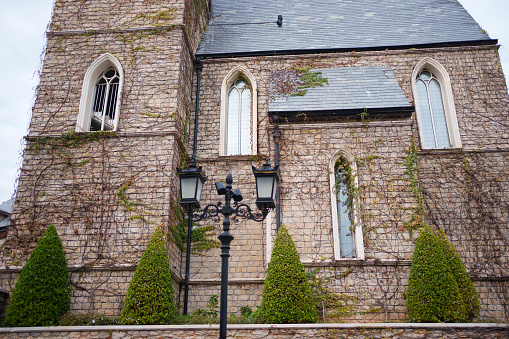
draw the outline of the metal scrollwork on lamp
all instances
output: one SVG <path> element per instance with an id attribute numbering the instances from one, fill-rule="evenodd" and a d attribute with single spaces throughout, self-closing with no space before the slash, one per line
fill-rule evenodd
<path id="1" fill-rule="evenodd" d="M 211 219 L 219 223 L 221 213 L 224 217 L 223 224 L 223 232 L 219 237 L 221 244 L 221 256 L 222 260 L 221 279 L 220 329 L 220 339 L 226 338 L 227 300 L 228 268 L 228 263 L 230 244 L 234 237 L 229 233 L 230 227 L 230 216 L 234 223 L 244 219 L 260 222 L 264 220 L 271 209 L 275 207 L 275 196 L 279 178 L 278 167 L 272 168 L 268 162 L 258 169 L 253 166 L 253 173 L 255 177 L 257 195 L 256 204 L 261 212 L 254 212 L 248 205 L 239 203 L 244 199 L 239 189 L 233 190 L 232 186 L 233 180 L 232 175 L 228 174 L 225 181 L 226 186 L 221 182 L 215 183 L 217 194 L 225 196 L 225 204 L 220 203 L 207 205 L 200 213 L 194 211 L 200 208 L 200 201 L 203 185 L 206 179 L 203 174 L 202 167 L 196 168 L 193 162 L 188 168 L 183 170 L 177 169 L 180 180 L 181 195 L 180 204 L 187 213 L 189 220 L 186 256 L 186 268 L 184 302 L 184 314 L 187 314 L 189 282 L 189 270 L 191 230 L 192 222 Z M 233 198 L 233 204 L 230 203 Z"/>

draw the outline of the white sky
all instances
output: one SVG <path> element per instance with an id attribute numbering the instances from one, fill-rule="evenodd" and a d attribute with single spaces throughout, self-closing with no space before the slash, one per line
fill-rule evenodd
<path id="1" fill-rule="evenodd" d="M 11 198 L 14 192 L 16 175 L 21 163 L 20 155 L 23 135 L 27 135 L 27 131 L 37 78 L 36 73 L 40 63 L 40 58 L 45 42 L 44 32 L 50 19 L 53 0 L 0 0 L 0 133 L 0 203 Z M 501 46 L 500 53 L 505 73 L 509 72 L 509 0 L 459 0 L 474 18 L 489 34 L 491 38 L 498 39 Z"/>

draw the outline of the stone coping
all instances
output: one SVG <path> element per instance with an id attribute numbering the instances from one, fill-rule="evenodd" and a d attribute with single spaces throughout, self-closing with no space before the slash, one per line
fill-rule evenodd
<path id="1" fill-rule="evenodd" d="M 278 329 L 293 329 L 297 330 L 302 329 L 375 329 L 379 328 L 386 329 L 445 329 L 443 330 L 452 329 L 462 330 L 471 329 L 509 329 L 509 324 L 505 323 L 321 323 L 313 324 L 234 324 L 228 325 L 228 330 L 255 330 Z M 65 326 L 43 327 L 22 327 L 0 328 L 0 333 L 53 332 L 89 332 L 114 331 L 182 331 L 191 330 L 195 331 L 206 330 L 219 330 L 219 325 L 215 324 L 213 325 L 209 324 L 207 325 L 128 325 L 94 326 Z"/>

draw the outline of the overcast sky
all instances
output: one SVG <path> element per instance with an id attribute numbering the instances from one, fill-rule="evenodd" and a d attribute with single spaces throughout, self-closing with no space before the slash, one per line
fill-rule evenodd
<path id="1" fill-rule="evenodd" d="M 0 133 L 0 203 L 11 198 L 15 188 L 15 179 L 21 163 L 22 138 L 27 132 L 31 108 L 37 82 L 37 73 L 40 63 L 40 58 L 45 42 L 44 33 L 49 22 L 52 8 L 53 0 L 0 0 Z M 499 39 L 501 46 L 500 53 L 505 74 L 509 71 L 509 34 L 509 0 L 459 0 L 474 18 L 489 34 L 491 38 Z"/>

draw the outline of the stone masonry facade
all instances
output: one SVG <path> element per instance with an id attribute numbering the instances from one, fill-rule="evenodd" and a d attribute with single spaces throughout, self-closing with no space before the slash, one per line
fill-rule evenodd
<path id="1" fill-rule="evenodd" d="M 509 319 L 508 248 L 509 130 L 507 120 L 509 101 L 496 46 L 466 46 L 362 52 L 211 59 L 202 60 L 197 161 L 209 177 L 202 194 L 202 206 L 220 201 L 211 184 L 233 174 L 233 186 L 242 190 L 245 204 L 255 206 L 255 185 L 250 166 L 259 167 L 266 159 L 275 164 L 274 122 L 268 113 L 273 72 L 308 66 L 315 69 L 363 66 L 390 66 L 409 104 L 414 104 L 411 82 L 413 69 L 424 57 L 438 61 L 447 71 L 450 79 L 462 145 L 462 149 L 421 150 L 415 112 L 411 118 L 388 119 L 377 117 L 279 123 L 282 221 L 288 228 L 306 268 L 328 281 L 327 288 L 338 296 L 340 307 L 326 312 L 331 320 L 356 322 L 405 321 L 405 293 L 417 230 L 413 227 L 416 219 L 422 218 L 434 228 L 443 229 L 459 253 L 476 286 L 481 302 L 481 318 Z M 194 55 L 208 17 L 206 0 L 99 1 L 57 0 L 48 34 L 48 43 L 29 132 L 9 235 L 3 247 L 0 268 L 0 288 L 12 292 L 17 275 L 46 226 L 54 223 L 62 240 L 72 275 L 72 311 L 119 315 L 129 281 L 154 228 L 160 225 L 165 233 L 176 224 L 179 186 L 174 168 L 185 166 L 193 145 L 192 135 L 197 73 L 193 71 Z M 271 249 L 276 233 L 275 213 L 262 223 L 244 221 L 232 224 L 233 241 L 230 262 L 229 313 L 239 312 L 242 306 L 259 307 Z M 246 156 L 219 156 L 221 86 L 229 71 L 242 65 L 256 80 L 258 86 L 257 135 L 257 154 Z M 125 71 L 118 131 L 106 133 L 69 133 L 75 130 L 84 75 L 91 63 L 106 52 L 116 57 Z M 362 227 L 365 259 L 334 260 L 329 162 L 341 150 L 353 155 L 357 170 L 359 205 L 355 207 Z M 219 248 L 214 248 L 191 256 L 190 311 L 205 307 L 212 294 L 219 294 L 220 280 Z M 168 238 L 168 253 L 174 277 L 176 300 L 182 302 L 185 259 L 179 247 Z M 214 226 L 212 238 L 220 234 L 220 224 L 208 220 L 198 226 Z M 416 165 L 418 174 L 408 169 Z"/>

